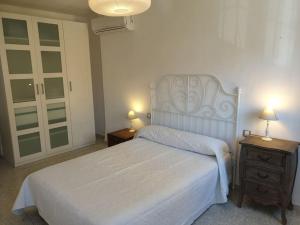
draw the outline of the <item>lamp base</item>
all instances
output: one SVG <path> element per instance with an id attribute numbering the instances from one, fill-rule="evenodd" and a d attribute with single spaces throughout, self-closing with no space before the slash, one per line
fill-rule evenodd
<path id="1" fill-rule="evenodd" d="M 265 141 L 272 141 L 272 138 L 270 137 L 266 137 L 268 136 L 260 138 Z"/>

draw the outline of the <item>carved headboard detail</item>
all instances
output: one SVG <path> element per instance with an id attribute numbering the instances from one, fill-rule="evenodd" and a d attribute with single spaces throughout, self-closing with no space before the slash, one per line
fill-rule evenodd
<path id="1" fill-rule="evenodd" d="M 230 147 L 233 154 L 235 155 L 237 143 L 238 116 L 239 94 L 238 87 L 234 93 L 229 93 L 225 91 L 220 81 L 215 76 L 209 75 L 165 75 L 156 83 L 151 84 L 151 124 L 157 125 L 161 125 L 177 129 L 196 133 L 221 139 L 227 142 Z"/>

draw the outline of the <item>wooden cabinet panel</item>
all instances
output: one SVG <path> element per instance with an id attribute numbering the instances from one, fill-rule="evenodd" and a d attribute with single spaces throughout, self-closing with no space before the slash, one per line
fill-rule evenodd
<path id="1" fill-rule="evenodd" d="M 65 47 L 67 70 L 69 85 L 69 91 L 71 115 L 72 126 L 73 148 L 77 148 L 91 144 L 95 142 L 95 129 L 94 110 L 92 90 L 91 70 L 88 34 L 88 29 L 87 25 L 88 24 L 68 21 L 64 21 L 63 24 Z"/>

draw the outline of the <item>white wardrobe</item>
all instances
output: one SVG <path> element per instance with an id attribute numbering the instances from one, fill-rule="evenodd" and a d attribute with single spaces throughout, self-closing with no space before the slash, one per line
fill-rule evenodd
<path id="1" fill-rule="evenodd" d="M 1 22 L 0 27 L 0 48 L 1 65 L 0 72 L 1 94 L 0 125 L 4 157 L 17 166 L 56 154 L 91 144 L 95 142 L 95 130 L 90 60 L 88 30 L 87 24 L 68 21 L 64 21 L 28 16 L 4 13 L 0 13 Z"/>

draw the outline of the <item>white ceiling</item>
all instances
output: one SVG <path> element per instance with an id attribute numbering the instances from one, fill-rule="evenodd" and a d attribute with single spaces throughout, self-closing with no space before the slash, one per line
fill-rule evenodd
<path id="1" fill-rule="evenodd" d="M 88 6 L 88 0 L 0 0 L 0 3 L 5 4 L 19 6 L 37 9 L 39 9 L 58 12 L 61 13 L 66 13 L 75 15 L 86 16 L 91 14 L 92 13 Z"/>

